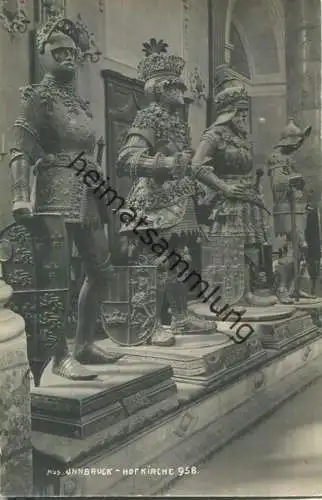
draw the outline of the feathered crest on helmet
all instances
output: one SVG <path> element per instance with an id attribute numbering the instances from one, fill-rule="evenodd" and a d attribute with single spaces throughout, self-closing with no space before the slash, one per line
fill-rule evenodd
<path id="1" fill-rule="evenodd" d="M 45 44 L 50 40 L 51 36 L 55 33 L 62 33 L 71 38 L 78 47 L 79 41 L 79 33 L 75 24 L 70 20 L 60 15 L 57 16 L 52 16 L 45 24 L 38 28 L 36 35 L 36 42 L 37 48 L 40 53 L 43 53 Z"/>
<path id="2" fill-rule="evenodd" d="M 36 45 L 39 52 L 43 53 L 45 44 L 49 41 L 52 35 L 56 33 L 61 33 L 71 38 L 80 51 L 84 53 L 90 46 L 91 35 L 81 20 L 79 15 L 75 23 L 60 14 L 51 16 L 45 24 L 38 28 L 36 35 Z"/>
<path id="3" fill-rule="evenodd" d="M 245 87 L 234 74 L 227 64 L 224 64 L 217 67 L 215 78 L 215 102 L 217 114 L 231 112 L 237 109 L 248 109 L 249 105 L 249 97 Z"/>
<path id="4" fill-rule="evenodd" d="M 169 54 L 167 53 L 168 44 L 162 39 L 158 41 L 154 38 L 152 38 L 143 44 L 143 51 L 145 55 L 145 59 L 141 60 L 138 66 L 138 72 L 140 77 L 145 81 L 155 77 L 163 76 L 166 77 L 174 77 L 179 78 L 181 75 L 186 62 L 180 56 Z"/>

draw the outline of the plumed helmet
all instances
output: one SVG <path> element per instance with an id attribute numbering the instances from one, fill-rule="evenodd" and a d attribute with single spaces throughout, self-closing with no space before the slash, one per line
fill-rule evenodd
<path id="1" fill-rule="evenodd" d="M 311 126 L 306 127 L 303 131 L 296 125 L 293 118 L 289 118 L 289 122 L 281 134 L 277 147 L 284 146 L 295 146 L 297 145 L 310 135 L 312 128 Z"/>

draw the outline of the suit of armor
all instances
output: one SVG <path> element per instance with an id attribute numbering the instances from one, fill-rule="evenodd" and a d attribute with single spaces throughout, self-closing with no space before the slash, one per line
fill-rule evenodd
<path id="1" fill-rule="evenodd" d="M 256 290 L 265 288 L 267 281 L 266 272 L 259 273 L 261 250 L 267 243 L 266 230 L 266 222 L 264 216 L 262 195 L 253 178 L 252 146 L 248 138 L 248 96 L 245 89 L 230 72 L 228 67 L 224 65 L 217 69 L 217 93 L 215 98 L 217 119 L 202 135 L 200 143 L 193 159 L 194 168 L 200 165 L 199 179 L 212 188 L 214 193 L 207 200 L 210 211 L 210 226 L 209 237 L 214 240 L 213 252 L 217 254 L 217 261 L 224 272 L 221 279 L 224 283 L 233 282 L 232 289 L 239 282 L 239 291 L 226 292 L 229 304 L 252 305 L 273 305 L 277 298 L 264 293 L 256 295 Z M 236 261 L 240 261 L 238 274 L 231 278 L 231 267 Z"/>
<path id="2" fill-rule="evenodd" d="M 277 295 L 281 303 L 294 303 L 292 296 L 295 292 L 295 280 L 299 279 L 300 269 L 300 262 L 305 263 L 307 251 L 307 243 L 305 234 L 307 218 L 307 201 L 304 192 L 304 180 L 302 175 L 296 168 L 292 155 L 300 148 L 312 128 L 308 127 L 303 133 L 291 120 L 283 132 L 268 161 L 268 166 L 273 196 L 273 204 L 274 228 L 275 236 L 281 238 L 282 242 L 278 250 L 279 258 L 275 273 L 275 283 Z"/>
<path id="3" fill-rule="evenodd" d="M 180 118 L 176 107 L 184 105 L 183 94 L 185 87 L 180 77 L 184 64 L 182 58 L 167 53 L 165 45 L 152 39 L 150 44 L 144 44 L 146 56 L 139 66 L 140 74 L 145 82 L 145 91 L 151 102 L 145 109 L 139 111 L 129 131 L 124 145 L 118 154 L 118 176 L 131 176 L 134 183 L 127 199 L 127 207 L 131 207 L 136 213 L 136 221 L 121 225 L 121 232 L 130 236 L 130 244 L 133 248 L 133 263 L 149 263 L 158 267 L 157 314 L 157 325 L 152 340 L 153 345 L 168 346 L 175 344 L 175 335 L 182 333 L 200 333 L 210 328 L 214 331 L 214 323 L 195 318 L 187 311 L 187 297 L 188 289 L 185 283 L 180 282 L 174 272 L 169 272 L 166 265 L 161 263 L 161 254 L 153 253 L 147 245 L 157 241 L 161 237 L 167 241 L 168 247 L 174 250 L 189 263 L 191 259 L 187 245 L 187 236 L 194 235 L 197 239 L 201 234 L 195 214 L 194 198 L 200 189 L 198 181 L 192 179 L 190 165 L 192 156 L 187 124 Z M 172 317 L 170 328 L 164 328 L 161 323 L 161 310 L 165 293 L 169 303 Z M 144 220 L 144 224 L 137 226 L 138 219 Z M 134 228 L 136 233 L 133 238 Z"/>
<path id="4" fill-rule="evenodd" d="M 91 113 L 88 104 L 77 95 L 75 89 L 75 74 L 77 54 L 77 31 L 74 24 L 66 19 L 58 19 L 47 24 L 38 32 L 38 47 L 46 73 L 39 85 L 28 86 L 22 89 L 21 108 L 20 114 L 14 125 L 10 164 L 12 177 L 13 195 L 13 214 L 16 220 L 26 226 L 34 214 L 59 213 L 64 217 L 70 241 L 74 241 L 84 264 L 86 275 L 79 297 L 75 351 L 73 356 L 69 355 L 64 335 L 57 344 L 54 355 L 53 370 L 57 375 L 72 379 L 86 379 L 95 378 L 97 374 L 86 369 L 82 364 L 95 364 L 116 360 L 93 343 L 97 315 L 100 305 L 100 300 L 109 281 L 110 273 L 110 256 L 102 222 L 103 208 L 97 202 L 93 193 L 71 166 L 82 152 L 82 159 L 77 159 L 79 167 L 86 164 L 88 168 L 98 170 L 93 154 L 96 142 Z M 33 188 L 30 190 L 30 173 L 33 173 Z"/>

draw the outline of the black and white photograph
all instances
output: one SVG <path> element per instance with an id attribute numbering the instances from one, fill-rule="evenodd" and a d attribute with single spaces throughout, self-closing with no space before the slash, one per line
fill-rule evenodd
<path id="1" fill-rule="evenodd" d="M 321 0 L 0 0 L 0 499 L 68 497 L 118 498 L 125 497 L 301 499 L 322 498 L 322 237 Z"/>

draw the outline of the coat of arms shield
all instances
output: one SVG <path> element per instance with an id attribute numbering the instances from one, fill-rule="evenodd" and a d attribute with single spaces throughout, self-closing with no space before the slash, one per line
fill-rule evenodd
<path id="1" fill-rule="evenodd" d="M 156 301 L 157 271 L 155 266 L 149 265 L 132 265 L 127 266 L 115 266 L 113 280 L 108 288 L 108 294 L 102 305 L 101 311 L 102 323 L 105 331 L 110 338 L 119 345 L 126 346 L 133 346 L 143 344 L 152 336 L 156 320 Z"/>
<path id="2" fill-rule="evenodd" d="M 217 295 L 214 294 L 212 300 L 216 300 L 216 305 L 215 309 L 219 310 L 226 305 L 231 306 L 236 303 L 242 298 L 245 288 L 245 273 L 244 238 L 238 235 L 210 235 L 208 241 L 203 245 L 202 252 L 202 260 L 203 278 L 208 284 L 213 291 L 217 288 Z"/>
<path id="3" fill-rule="evenodd" d="M 3 278 L 13 289 L 13 294 L 8 305 L 9 308 L 23 317 L 25 321 L 27 338 L 28 356 L 31 368 L 34 374 L 36 386 L 40 380 L 41 371 L 50 358 L 56 345 L 66 334 L 70 276 L 69 263 L 69 249 L 66 226 L 63 217 L 59 214 L 34 214 L 25 226 L 15 223 L 8 225 L 0 234 L 0 250 Z M 39 380 L 35 379 L 39 376 Z"/>

